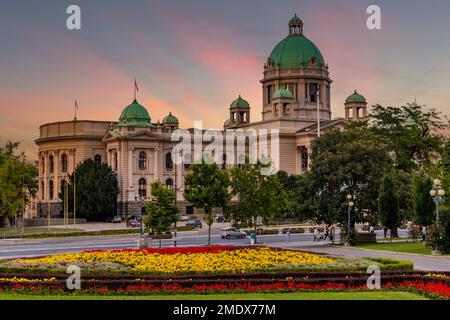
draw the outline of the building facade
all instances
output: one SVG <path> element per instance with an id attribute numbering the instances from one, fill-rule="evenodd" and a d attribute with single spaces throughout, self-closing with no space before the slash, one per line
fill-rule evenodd
<path id="1" fill-rule="evenodd" d="M 40 134 L 37 140 L 39 161 L 39 191 L 37 199 L 37 216 L 62 216 L 63 211 L 59 193 L 64 187 L 77 164 L 90 157 L 97 163 L 106 163 L 117 173 L 120 192 L 118 199 L 118 213 L 124 216 L 140 214 L 143 210 L 145 200 L 151 196 L 150 184 L 157 179 L 176 190 L 178 203 L 183 213 L 191 214 L 200 212 L 183 199 L 184 187 L 184 178 L 189 170 L 189 166 L 194 151 L 186 155 L 190 160 L 180 165 L 175 165 L 172 159 L 172 150 L 178 142 L 171 140 L 172 134 L 179 126 L 179 120 L 170 113 L 161 121 L 153 122 L 147 109 L 135 99 L 132 103 L 125 107 L 118 121 L 106 121 L 74 120 L 45 124 L 40 127 Z M 224 130 L 275 129 L 279 131 L 278 168 L 290 174 L 304 174 L 310 166 L 309 157 L 311 150 L 311 143 L 320 132 L 332 129 L 344 130 L 349 121 L 363 119 L 367 114 L 367 106 L 366 99 L 356 91 L 345 100 L 345 118 L 332 119 L 330 100 L 332 80 L 329 75 L 329 69 L 320 50 L 303 33 L 303 21 L 295 15 L 289 22 L 288 35 L 275 46 L 263 67 L 262 92 L 262 111 L 261 120 L 251 122 L 251 107 L 247 101 L 240 96 L 229 105 L 229 117 L 224 124 Z M 188 129 L 192 134 L 194 129 Z M 230 165 L 221 165 L 225 168 Z"/>

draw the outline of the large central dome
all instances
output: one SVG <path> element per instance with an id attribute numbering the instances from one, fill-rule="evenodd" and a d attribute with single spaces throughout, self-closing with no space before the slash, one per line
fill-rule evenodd
<path id="1" fill-rule="evenodd" d="M 325 66 L 324 59 L 320 51 L 315 44 L 303 35 L 303 22 L 295 15 L 291 20 L 289 24 L 289 35 L 275 46 L 269 57 L 269 62 L 273 67 L 282 69 L 293 68 L 304 68 L 316 64 L 320 67 Z"/>

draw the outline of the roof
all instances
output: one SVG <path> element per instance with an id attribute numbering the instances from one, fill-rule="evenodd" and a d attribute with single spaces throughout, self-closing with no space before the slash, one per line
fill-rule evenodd
<path id="1" fill-rule="evenodd" d="M 297 15 L 296 13 L 294 16 L 290 21 L 290 23 L 294 22 L 298 22 L 302 23 L 302 21 Z"/>
<path id="2" fill-rule="evenodd" d="M 124 108 L 121 115 L 119 119 L 119 126 L 151 126 L 151 119 L 149 114 L 146 108 L 138 103 L 135 98 L 132 103 Z"/>
<path id="3" fill-rule="evenodd" d="M 341 118 L 335 118 L 337 119 L 329 120 L 322 120 L 320 121 L 321 131 L 325 128 L 341 122 L 347 123 L 347 121 L 345 119 Z M 296 133 L 300 134 L 304 133 L 305 134 L 317 134 L 317 123 L 311 125 L 301 129 L 296 132 Z"/>
<path id="4" fill-rule="evenodd" d="M 163 124 L 178 124 L 179 122 L 177 118 L 178 117 L 173 116 L 170 111 L 169 114 L 165 117 L 164 118 L 162 121 Z"/>
<path id="5" fill-rule="evenodd" d="M 366 103 L 366 101 L 365 97 L 360 94 L 355 90 L 354 93 L 347 97 L 346 101 L 344 102 L 348 103 L 353 102 L 357 102 Z"/>
<path id="6" fill-rule="evenodd" d="M 292 92 L 284 88 L 280 88 L 279 90 L 275 92 L 272 96 L 272 98 L 290 98 L 290 99 L 294 98 L 294 96 Z"/>
<path id="7" fill-rule="evenodd" d="M 248 102 L 239 95 L 239 97 L 230 104 L 230 109 L 233 108 L 242 108 L 247 109 L 245 108 L 250 108 L 250 106 Z"/>

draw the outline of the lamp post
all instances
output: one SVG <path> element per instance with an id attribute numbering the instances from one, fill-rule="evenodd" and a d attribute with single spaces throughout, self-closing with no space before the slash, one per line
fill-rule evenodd
<path id="1" fill-rule="evenodd" d="M 350 194 L 347 194 L 346 199 L 347 197 L 348 203 L 348 224 L 347 229 L 348 227 L 347 234 L 347 240 L 345 244 L 347 246 L 351 245 L 350 244 L 350 240 L 351 222 L 351 210 L 354 205 L 353 201 L 351 200 L 355 198 Z"/>
<path id="2" fill-rule="evenodd" d="M 442 200 L 442 198 L 445 194 L 445 190 L 441 188 L 441 181 L 438 179 L 434 179 L 433 182 L 433 186 L 429 193 L 435 203 L 436 207 L 436 227 L 439 228 L 440 221 L 439 216 L 439 204 Z M 435 249 L 435 253 L 439 255 L 439 249 L 437 246 Z"/>
<path id="3" fill-rule="evenodd" d="M 140 211 L 140 238 L 144 237 L 143 236 L 143 223 L 142 208 Z M 141 201 L 142 207 L 144 204 L 144 200 L 145 200 L 144 196 L 138 195 L 136 195 L 135 198 L 136 201 Z"/>

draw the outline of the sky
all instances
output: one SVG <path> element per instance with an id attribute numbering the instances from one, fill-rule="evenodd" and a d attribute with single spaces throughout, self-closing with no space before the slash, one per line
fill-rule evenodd
<path id="1" fill-rule="evenodd" d="M 205 128 L 220 128 L 229 115 L 228 106 L 239 94 L 251 104 L 252 120 L 261 120 L 262 94 L 260 81 L 263 76 L 263 66 L 272 49 L 288 34 L 288 22 L 295 13 L 304 21 L 304 34 L 319 47 L 329 68 L 332 83 L 331 100 L 332 117 L 343 117 L 345 98 L 356 89 L 367 98 L 369 104 L 401 105 L 415 100 L 450 115 L 450 0 L 408 0 L 269 0 L 121 0 L 0 0 L 0 145 L 9 140 L 20 141 L 29 159 L 36 159 L 37 148 L 34 142 L 39 133 L 39 126 L 46 123 L 73 119 L 75 98 L 79 104 L 78 119 L 117 121 L 123 108 L 133 101 L 133 84 L 136 77 L 139 86 L 138 99 L 148 110 L 153 121 L 160 120 L 170 112 L 178 117 L 182 127 L 191 127 L 194 120 L 202 120 Z M 81 9 L 81 30 L 67 30 L 66 25 L 66 7 L 76 3 Z M 373 3 L 381 8 L 381 30 L 368 30 L 366 8 Z"/>

